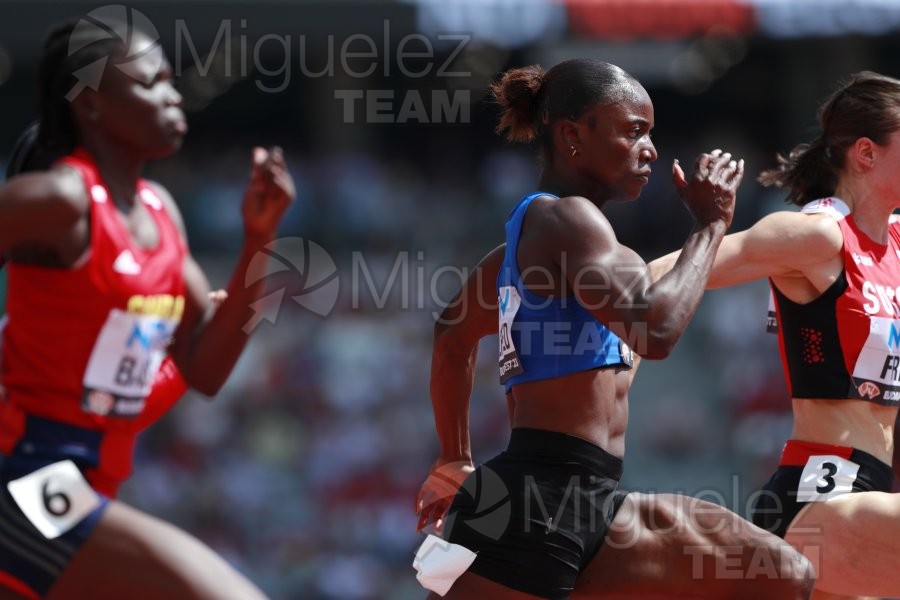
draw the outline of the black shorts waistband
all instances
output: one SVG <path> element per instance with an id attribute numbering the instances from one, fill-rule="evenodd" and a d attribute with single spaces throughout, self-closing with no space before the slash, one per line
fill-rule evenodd
<path id="1" fill-rule="evenodd" d="M 529 428 L 513 428 L 506 453 L 513 456 L 518 455 L 570 462 L 576 462 L 598 475 L 619 481 L 623 471 L 623 460 L 611 454 L 599 446 L 582 438 L 559 432 Z"/>
<path id="2" fill-rule="evenodd" d="M 870 454 L 860 450 L 854 449 L 850 456 L 850 460 L 855 463 L 866 469 L 867 475 L 875 489 L 886 492 L 892 491 L 894 480 L 894 472 L 892 467 Z"/>
<path id="3" fill-rule="evenodd" d="M 894 472 L 892 466 L 882 461 L 870 453 L 852 447 L 828 445 L 791 439 L 785 443 L 780 463 L 780 467 L 793 468 L 803 468 L 811 456 L 836 455 L 851 461 L 864 468 L 866 478 L 875 490 L 886 491 L 891 491 L 894 479 Z"/>

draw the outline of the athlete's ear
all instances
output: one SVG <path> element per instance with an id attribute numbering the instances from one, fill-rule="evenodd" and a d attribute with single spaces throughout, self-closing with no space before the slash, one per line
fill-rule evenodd
<path id="1" fill-rule="evenodd" d="M 581 144 L 581 128 L 578 122 L 568 119 L 561 119 L 557 121 L 554 130 L 554 139 L 556 143 L 556 151 L 559 156 L 575 156 L 580 152 Z"/>
<path id="2" fill-rule="evenodd" d="M 83 126 L 88 126 L 99 121 L 101 114 L 101 99 L 98 93 L 91 89 L 83 89 L 71 102 L 71 108 L 73 116 L 73 120 Z"/>
<path id="3" fill-rule="evenodd" d="M 870 171 L 875 165 L 881 148 L 872 140 L 867 137 L 859 137 L 847 151 L 847 155 L 848 167 L 860 173 L 864 173 Z"/>

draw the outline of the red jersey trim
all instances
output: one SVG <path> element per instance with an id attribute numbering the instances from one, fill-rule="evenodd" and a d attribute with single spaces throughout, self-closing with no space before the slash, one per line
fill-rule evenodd
<path id="1" fill-rule="evenodd" d="M 788 440 L 784 446 L 781 458 L 780 465 L 785 466 L 805 466 L 811 456 L 832 455 L 837 456 L 849 460 L 853 451 L 853 447 L 848 447 L 825 444 L 796 440 Z"/>

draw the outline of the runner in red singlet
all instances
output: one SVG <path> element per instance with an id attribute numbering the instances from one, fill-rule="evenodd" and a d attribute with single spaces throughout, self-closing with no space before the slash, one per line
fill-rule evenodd
<path id="1" fill-rule="evenodd" d="M 0 408 L 0 598 L 261 598 L 264 594 L 206 546 L 183 531 L 109 498 L 129 469 L 128 444 L 144 419 L 157 411 L 146 400 L 167 351 L 187 385 L 209 395 L 215 394 L 229 375 L 249 336 L 243 329 L 253 315 L 251 304 L 262 295 L 262 283 L 244 287 L 247 272 L 266 269 L 252 258 L 271 240 L 295 192 L 280 150 L 254 149 L 250 183 L 243 199 L 244 243 L 225 302 L 212 312 L 206 278 L 190 256 L 177 207 L 163 188 L 139 178 L 144 163 L 176 152 L 186 131 L 186 122 L 166 59 L 149 38 L 135 31 L 128 47 L 97 29 L 79 28 L 72 23 L 55 28 L 46 41 L 39 70 L 40 146 L 47 156 L 66 156 L 47 171 L 18 175 L 0 189 L 0 253 L 9 260 L 8 323 L 3 334 L 3 381 L 7 398 Z M 107 62 L 98 91 L 83 87 L 74 73 L 105 58 Z"/>
<path id="2" fill-rule="evenodd" d="M 788 201 L 804 208 L 799 212 L 778 212 L 765 217 L 746 231 L 726 237 L 720 246 L 708 287 L 724 287 L 766 277 L 770 282 L 774 300 L 769 322 L 778 332 L 782 359 L 792 398 L 794 426 L 778 467 L 753 510 L 753 522 L 780 535 L 810 558 L 817 570 L 816 599 L 843 596 L 900 597 L 900 496 L 891 493 L 895 426 L 900 404 L 900 221 L 891 213 L 900 207 L 900 80 L 869 72 L 855 74 L 826 100 L 819 112 L 822 134 L 811 143 L 798 145 L 777 168 L 763 173 L 760 182 L 788 190 Z M 665 272 L 676 258 L 670 254 L 651 264 L 654 272 Z"/>
<path id="3" fill-rule="evenodd" d="M 131 427 L 123 427 L 119 431 L 126 434 L 118 440 L 115 460 L 121 466 L 117 470 L 118 475 L 127 474 L 109 481 L 105 492 L 111 497 L 116 497 L 116 488 L 132 470 L 132 462 L 137 434 L 153 424 L 169 411 L 187 391 L 189 387 L 171 357 L 166 355 L 156 374 L 142 410 L 131 422 Z M 25 173 L 49 168 L 56 161 L 41 155 L 37 144 L 38 124 L 34 123 L 26 129 L 13 148 L 6 171 L 6 179 Z M 214 309 L 218 306 L 229 296 L 225 290 L 215 290 L 208 295 Z M 5 313 L 0 319 L 0 373 L 2 373 L 2 353 L 3 333 L 8 319 Z M 6 390 L 0 378 L 0 403 L 6 402 Z M 0 270 L 6 265 L 4 259 L 0 263 Z"/>

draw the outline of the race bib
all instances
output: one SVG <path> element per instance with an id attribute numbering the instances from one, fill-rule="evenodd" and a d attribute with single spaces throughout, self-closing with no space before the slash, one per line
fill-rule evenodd
<path id="1" fill-rule="evenodd" d="M 500 383 L 505 384 L 508 379 L 524 372 L 519 356 L 511 335 L 514 318 L 521 305 L 521 299 L 515 286 L 504 286 L 499 289 L 498 303 L 499 307 L 499 367 Z"/>
<path id="2" fill-rule="evenodd" d="M 53 539 L 69 531 L 99 506 L 101 502 L 97 494 L 84 479 L 77 467 L 72 461 L 66 460 L 46 466 L 23 477 L 9 482 L 7 488 L 16 503 L 31 523 L 48 539 Z"/>
<path id="3" fill-rule="evenodd" d="M 802 472 L 797 492 L 797 502 L 815 502 L 826 501 L 852 492 L 854 482 L 858 473 L 859 465 L 842 457 L 831 455 L 810 456 Z"/>
<path id="4" fill-rule="evenodd" d="M 853 372 L 853 376 L 860 398 L 872 400 L 886 404 L 900 404 L 900 320 L 883 317 L 870 317 L 870 332 L 858 357 Z"/>
<path id="5" fill-rule="evenodd" d="M 175 320 L 152 315 L 130 313 L 114 308 L 109 314 L 91 353 L 83 381 L 84 389 L 82 408 L 87 412 L 104 416 L 134 417 L 143 410 L 146 397 L 165 354 L 165 350 L 177 324 Z"/>
<path id="6" fill-rule="evenodd" d="M 778 325 L 774 293 L 770 289 L 769 295 L 766 328 L 767 333 L 773 333 L 777 334 L 779 330 Z"/>

